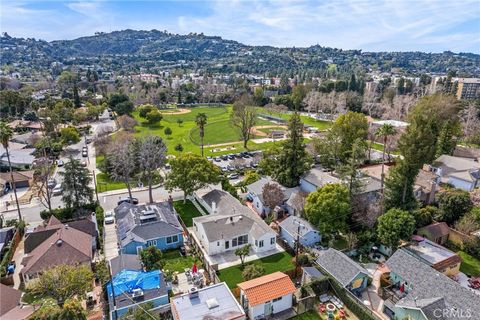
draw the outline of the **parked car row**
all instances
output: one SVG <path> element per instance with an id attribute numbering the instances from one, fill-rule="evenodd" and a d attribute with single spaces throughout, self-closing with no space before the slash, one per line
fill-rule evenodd
<path id="1" fill-rule="evenodd" d="M 228 154 L 214 157 L 208 156 L 207 157 L 208 160 L 216 162 L 239 159 L 250 159 L 254 157 L 256 153 L 257 154 L 261 153 L 261 151 L 255 151 L 251 152 L 245 152 Z"/>

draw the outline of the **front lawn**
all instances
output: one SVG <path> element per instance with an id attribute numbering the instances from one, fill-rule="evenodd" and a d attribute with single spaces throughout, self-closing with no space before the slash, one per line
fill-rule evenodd
<path id="1" fill-rule="evenodd" d="M 174 207 L 177 212 L 187 227 L 191 227 L 193 225 L 192 220 L 195 217 L 201 216 L 202 215 L 190 200 L 187 200 L 186 204 L 182 201 L 175 201 L 174 203 Z"/>
<path id="2" fill-rule="evenodd" d="M 286 252 L 282 252 L 267 257 L 250 262 L 246 263 L 246 265 L 251 264 L 258 264 L 263 266 L 265 270 L 265 274 L 270 274 L 279 271 L 287 271 L 292 270 L 296 267 L 292 261 L 292 256 Z M 243 282 L 242 271 L 241 265 L 236 265 L 219 271 L 219 277 L 221 281 L 225 281 L 230 289 L 235 288 L 237 284 Z"/>
<path id="3" fill-rule="evenodd" d="M 197 260 L 197 262 L 193 256 L 181 256 L 179 250 L 171 250 L 162 253 L 162 259 L 165 263 L 163 270 L 175 271 L 183 273 L 186 268 L 192 268 L 195 261 L 198 268 L 201 268 L 201 262 Z"/>
<path id="4" fill-rule="evenodd" d="M 99 193 L 109 191 L 123 189 L 127 188 L 123 182 L 118 182 L 111 180 L 107 173 L 100 173 L 96 175 L 97 185 L 97 189 Z"/>
<path id="5" fill-rule="evenodd" d="M 462 262 L 460 267 L 460 271 L 468 275 L 473 276 L 473 277 L 480 276 L 480 260 L 470 255 L 463 251 L 458 251 L 457 254 L 462 258 Z"/>

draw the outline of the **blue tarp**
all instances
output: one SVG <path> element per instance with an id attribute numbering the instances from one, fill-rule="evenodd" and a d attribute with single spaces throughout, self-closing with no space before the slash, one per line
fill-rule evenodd
<path id="1" fill-rule="evenodd" d="M 125 292 L 130 294 L 133 289 L 138 289 L 147 290 L 151 289 L 160 288 L 161 275 L 159 270 L 155 270 L 148 272 L 139 271 L 131 270 L 124 270 L 117 274 L 113 278 L 113 288 L 116 297 Z M 110 282 L 107 285 L 108 296 L 112 296 L 112 286 Z"/>

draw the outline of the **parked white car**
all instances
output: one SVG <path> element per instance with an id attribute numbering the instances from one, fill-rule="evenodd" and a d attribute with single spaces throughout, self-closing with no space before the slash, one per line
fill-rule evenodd
<path id="1" fill-rule="evenodd" d="M 105 211 L 104 218 L 104 223 L 107 224 L 113 224 L 114 222 L 114 216 L 112 211 L 107 211 L 106 213 Z"/>
<path id="2" fill-rule="evenodd" d="M 61 195 L 63 193 L 63 189 L 61 185 L 62 184 L 59 184 L 55 186 L 52 190 L 52 195 L 54 196 Z"/>

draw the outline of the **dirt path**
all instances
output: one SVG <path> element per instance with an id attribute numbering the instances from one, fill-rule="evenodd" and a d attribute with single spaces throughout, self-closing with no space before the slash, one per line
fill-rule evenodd
<path id="1" fill-rule="evenodd" d="M 191 111 L 191 109 L 178 108 L 176 112 L 162 112 L 162 109 L 161 109 L 159 110 L 162 114 L 167 115 L 176 115 L 190 113 Z M 167 109 L 163 109 L 164 110 L 169 110 Z"/>
<path id="2" fill-rule="evenodd" d="M 278 128 L 282 128 L 286 129 L 287 127 L 288 126 L 280 125 L 263 125 L 261 126 L 256 126 L 252 127 L 251 132 L 251 134 L 264 137 L 268 136 L 268 134 L 264 132 L 259 130 L 259 129 Z"/>

